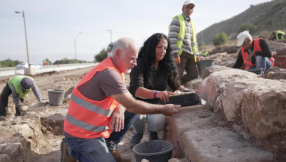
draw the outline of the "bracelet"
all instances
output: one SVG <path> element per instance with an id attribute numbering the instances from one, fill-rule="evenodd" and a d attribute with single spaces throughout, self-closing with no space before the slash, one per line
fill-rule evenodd
<path id="1" fill-rule="evenodd" d="M 154 98 L 157 98 L 156 95 L 159 91 L 155 91 L 154 96 Z"/>

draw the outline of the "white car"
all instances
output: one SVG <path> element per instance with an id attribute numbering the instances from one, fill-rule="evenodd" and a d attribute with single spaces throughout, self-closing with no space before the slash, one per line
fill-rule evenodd
<path id="1" fill-rule="evenodd" d="M 22 63 L 17 65 L 16 66 L 16 70 L 19 70 L 30 67 L 28 66 L 28 63 Z M 38 69 L 42 69 L 42 66 L 38 64 L 32 63 L 30 63 L 30 66 L 33 67 L 37 68 Z"/>

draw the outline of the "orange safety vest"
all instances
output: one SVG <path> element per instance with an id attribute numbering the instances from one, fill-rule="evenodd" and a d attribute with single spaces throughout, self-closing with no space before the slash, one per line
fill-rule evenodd
<path id="1" fill-rule="evenodd" d="M 124 85 L 124 75 L 118 71 L 118 70 L 114 65 L 109 56 L 108 58 L 103 61 L 86 74 L 78 84 L 73 90 L 69 103 L 68 113 L 64 122 L 64 131 L 73 136 L 81 138 L 90 139 L 100 137 L 108 138 L 112 130 L 110 123 L 111 117 L 113 112 L 119 103 L 110 96 L 102 101 L 97 101 L 89 99 L 84 96 L 78 91 L 78 87 L 83 84 L 91 80 L 96 73 L 102 71 L 106 69 L 111 69 L 117 71 L 121 75 Z"/>
<path id="2" fill-rule="evenodd" d="M 254 67 L 256 65 L 252 64 L 252 62 L 247 60 L 248 54 L 243 47 L 241 47 L 241 51 L 244 62 L 246 64 L 245 69 L 246 70 L 250 68 L 250 67 Z M 259 44 L 259 39 L 255 39 L 253 40 L 254 42 L 254 51 L 262 51 Z M 274 58 L 272 57 L 268 60 L 272 63 L 272 68 L 274 65 Z M 255 55 L 254 55 L 255 57 L 257 56 Z"/>

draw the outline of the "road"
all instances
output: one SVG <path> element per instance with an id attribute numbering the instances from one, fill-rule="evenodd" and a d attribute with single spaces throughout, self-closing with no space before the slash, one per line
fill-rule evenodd
<path id="1" fill-rule="evenodd" d="M 90 63 L 83 63 L 81 64 L 60 64 L 59 66 L 55 65 L 50 65 L 44 66 L 40 69 L 37 69 L 36 72 L 37 74 L 47 72 L 54 71 L 58 71 L 69 70 L 82 68 L 89 67 L 97 65 L 98 64 Z M 17 74 L 24 74 L 24 69 L 18 70 L 11 68 L 1 68 L 0 71 L 0 77 L 7 76 L 9 76 Z"/>

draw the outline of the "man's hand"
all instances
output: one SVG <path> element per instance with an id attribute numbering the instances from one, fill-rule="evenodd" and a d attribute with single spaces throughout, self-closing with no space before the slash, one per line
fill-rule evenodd
<path id="1" fill-rule="evenodd" d="M 175 62 L 177 65 L 180 64 L 180 57 L 176 57 L 178 58 L 175 58 Z"/>
<path id="2" fill-rule="evenodd" d="M 27 106 L 20 106 L 19 108 L 20 112 L 20 116 L 25 115 L 27 110 L 28 110 L 29 107 Z"/>
<path id="3" fill-rule="evenodd" d="M 246 60 L 251 62 L 251 58 L 255 55 L 255 51 L 254 51 L 250 53 L 247 58 L 248 59 Z"/>
<path id="4" fill-rule="evenodd" d="M 172 116 L 174 114 L 178 114 L 179 112 L 180 111 L 176 108 L 178 108 L 182 106 L 180 105 L 166 104 L 168 105 L 162 105 L 164 106 L 162 110 L 162 114 L 166 115 L 167 116 Z"/>
<path id="5" fill-rule="evenodd" d="M 123 128 L 124 130 L 124 116 L 125 118 L 124 113 L 126 109 L 125 108 L 125 107 L 120 104 L 119 104 L 115 110 L 114 111 L 112 115 L 112 117 L 110 123 L 112 125 L 112 129 L 116 132 L 118 132 L 122 130 Z"/>

